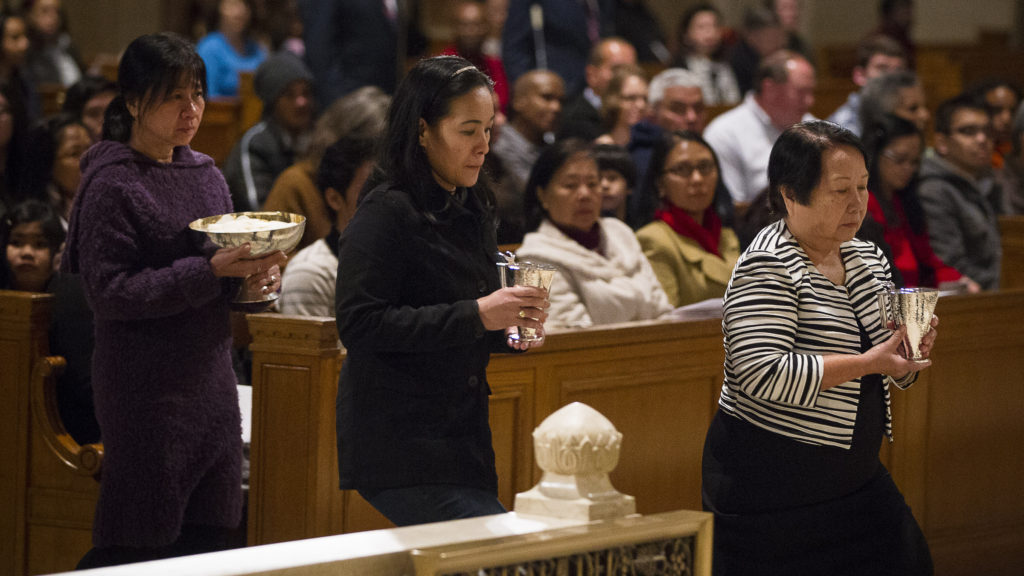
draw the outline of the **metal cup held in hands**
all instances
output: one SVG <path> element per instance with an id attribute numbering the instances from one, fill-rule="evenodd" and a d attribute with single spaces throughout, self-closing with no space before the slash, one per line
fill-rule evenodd
<path id="1" fill-rule="evenodd" d="M 931 322 L 938 299 L 939 291 L 933 288 L 897 288 L 890 282 L 885 284 L 885 288 L 878 296 L 879 312 L 883 326 L 888 327 L 891 323 L 895 329 L 905 325 L 906 331 L 903 343 L 908 360 L 922 363 L 928 361 L 920 352 L 920 345 L 924 336 L 931 328 Z"/>
<path id="2" fill-rule="evenodd" d="M 553 266 L 525 261 L 521 262 L 511 261 L 497 263 L 502 288 L 517 286 L 531 286 L 549 290 L 557 269 Z M 527 327 L 517 327 L 518 333 L 510 335 L 512 339 L 521 342 L 536 342 L 543 339 L 536 334 L 536 329 Z"/>

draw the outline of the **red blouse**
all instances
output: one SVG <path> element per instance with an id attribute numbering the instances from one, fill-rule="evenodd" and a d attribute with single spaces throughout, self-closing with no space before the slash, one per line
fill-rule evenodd
<path id="1" fill-rule="evenodd" d="M 932 251 L 927 233 L 917 234 L 912 230 L 908 222 L 901 202 L 895 200 L 892 204 L 893 211 L 900 224 L 896 227 L 891 227 L 887 221 L 883 209 L 874 192 L 870 192 L 868 204 L 868 215 L 881 224 L 884 231 L 884 239 L 889 245 L 892 251 L 895 266 L 900 272 L 907 287 L 920 286 L 920 267 L 933 268 L 936 284 L 959 280 L 962 276 L 957 270 L 947 265 Z"/>

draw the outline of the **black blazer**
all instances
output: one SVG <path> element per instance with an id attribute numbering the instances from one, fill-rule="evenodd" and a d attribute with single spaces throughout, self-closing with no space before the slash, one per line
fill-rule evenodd
<path id="1" fill-rule="evenodd" d="M 340 375 L 337 409 L 340 484 L 342 489 L 383 489 L 435 483 L 449 483 L 495 491 L 497 483 L 488 417 L 486 369 L 491 351 L 508 351 L 502 331 L 484 331 L 475 300 L 499 288 L 494 218 L 470 192 L 464 206 L 450 199 L 449 193 L 434 185 L 419 199 L 384 184 L 366 195 L 341 238 L 336 298 L 337 328 L 348 354 Z"/>

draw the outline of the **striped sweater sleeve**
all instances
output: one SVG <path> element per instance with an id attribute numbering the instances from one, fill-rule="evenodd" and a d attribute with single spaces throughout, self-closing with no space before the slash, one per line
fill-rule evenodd
<path id="1" fill-rule="evenodd" d="M 723 324 L 727 355 L 726 370 L 731 380 L 744 394 L 760 400 L 803 407 L 813 407 L 819 395 L 823 372 L 822 355 L 795 353 L 798 330 L 798 294 L 794 279 L 786 265 L 775 254 L 761 251 L 750 251 L 738 263 L 725 299 Z"/>

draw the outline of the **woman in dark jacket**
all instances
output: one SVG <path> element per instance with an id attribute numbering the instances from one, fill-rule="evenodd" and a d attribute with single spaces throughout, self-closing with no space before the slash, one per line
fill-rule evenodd
<path id="1" fill-rule="evenodd" d="M 355 489 L 396 525 L 408 525 L 505 512 L 497 497 L 497 480 L 489 426 L 486 369 L 491 352 L 527 348 L 526 344 L 512 344 L 506 333 L 512 325 L 543 329 L 547 294 L 540 289 L 521 287 L 499 289 L 493 196 L 476 182 L 486 154 L 494 113 L 490 79 L 459 57 L 439 57 L 421 61 L 400 84 L 389 111 L 388 126 L 378 168 L 341 240 L 336 299 L 337 328 L 348 353 L 340 378 L 336 411 L 341 489 Z"/>

